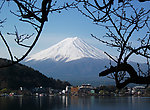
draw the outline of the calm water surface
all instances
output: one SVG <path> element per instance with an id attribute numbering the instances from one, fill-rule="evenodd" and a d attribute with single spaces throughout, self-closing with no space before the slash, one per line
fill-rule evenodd
<path id="1" fill-rule="evenodd" d="M 0 110 L 150 110 L 150 97 L 143 97 L 145 98 L 137 97 L 93 97 L 95 96 L 87 97 L 79 97 L 75 96 L 71 97 L 60 96 L 56 96 L 54 97 L 0 97 Z"/>

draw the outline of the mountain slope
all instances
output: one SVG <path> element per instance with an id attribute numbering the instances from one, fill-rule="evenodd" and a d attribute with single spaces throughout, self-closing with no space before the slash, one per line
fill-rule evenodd
<path id="1" fill-rule="evenodd" d="M 82 40 L 79 38 L 75 37 L 73 38 L 68 38 L 60 42 L 53 46 L 38 53 L 33 55 L 26 59 L 26 63 L 28 61 L 34 60 L 37 61 L 42 60 L 40 61 L 51 59 L 55 61 L 62 61 L 67 62 L 83 58 L 87 58 L 100 59 L 108 59 L 108 58 L 104 53 L 104 52 L 86 43 Z"/>
<path id="2" fill-rule="evenodd" d="M 25 60 L 25 64 L 30 66 L 38 70 L 47 76 L 55 78 L 60 78 L 58 79 L 66 80 L 72 83 L 73 85 L 73 82 L 77 82 L 81 81 L 81 83 L 85 83 L 89 81 L 93 82 L 97 80 L 99 83 L 100 81 L 98 75 L 100 71 L 104 69 L 105 66 L 109 65 L 110 61 L 110 60 L 104 53 L 104 52 L 88 44 L 79 38 L 75 37 L 76 38 L 68 38 L 47 49 L 44 50 L 36 54 L 32 55 Z"/>
<path id="3" fill-rule="evenodd" d="M 56 80 L 52 78 L 49 78 L 44 75 L 38 71 L 36 71 L 33 69 L 21 64 L 16 64 L 14 65 L 9 67 L 1 68 L 0 71 L 0 89 L 5 88 L 17 90 L 20 87 L 24 87 L 29 89 L 32 88 L 41 86 L 46 87 L 51 87 L 55 89 L 63 89 L 67 86 L 65 85 L 71 85 L 67 82 L 65 82 L 58 80 Z M 10 61 L 5 59 L 0 59 L 0 64 L 6 63 L 10 63 Z"/>

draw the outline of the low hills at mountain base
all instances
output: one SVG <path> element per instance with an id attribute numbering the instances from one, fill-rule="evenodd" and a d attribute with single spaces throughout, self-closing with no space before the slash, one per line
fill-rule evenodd
<path id="1" fill-rule="evenodd" d="M 50 87 L 54 89 L 63 89 L 67 86 L 65 85 L 70 85 L 70 83 L 68 82 L 62 81 L 58 79 L 59 80 L 52 79 L 54 78 L 49 78 L 38 71 L 35 70 L 31 68 L 21 64 L 16 64 L 8 67 L 2 68 L 0 70 L 0 89 L 4 88 L 8 88 L 11 89 L 16 90 L 20 87 L 23 87 L 29 89 L 36 87 L 41 87 L 39 86 L 46 87 Z M 10 61 L 5 59 L 0 59 L 0 65 L 4 63 L 10 63 Z"/>

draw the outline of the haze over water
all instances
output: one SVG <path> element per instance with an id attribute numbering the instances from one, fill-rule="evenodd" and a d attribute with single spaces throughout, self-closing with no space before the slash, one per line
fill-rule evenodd
<path id="1" fill-rule="evenodd" d="M 149 98 L 147 97 L 97 97 L 93 96 L 85 97 L 71 96 L 73 97 L 61 96 L 57 96 L 53 97 L 0 97 L 0 110 L 149 110 L 150 104 L 150 96 Z"/>

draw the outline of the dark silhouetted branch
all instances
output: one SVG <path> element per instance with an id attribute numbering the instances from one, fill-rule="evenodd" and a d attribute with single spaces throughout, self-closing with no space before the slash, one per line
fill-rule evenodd
<path id="1" fill-rule="evenodd" d="M 1 32 L 0 31 L 0 35 L 5 45 L 6 46 L 10 56 L 12 61 L 13 61 L 13 56 L 9 46 L 7 42 L 3 36 Z"/>
<path id="2" fill-rule="evenodd" d="M 122 88 L 126 86 L 130 83 L 141 84 L 150 84 L 150 76 L 144 76 L 146 77 L 140 76 L 138 76 L 137 73 L 131 65 L 126 63 L 121 63 L 120 65 L 113 67 L 115 66 L 111 66 L 108 70 L 107 68 L 105 71 L 100 72 L 102 73 L 99 73 L 100 78 L 102 76 L 106 76 L 112 73 L 115 73 L 120 71 L 124 71 L 129 72 L 127 73 L 131 76 L 125 80 L 126 81 L 116 83 L 117 88 L 121 89 Z"/>

